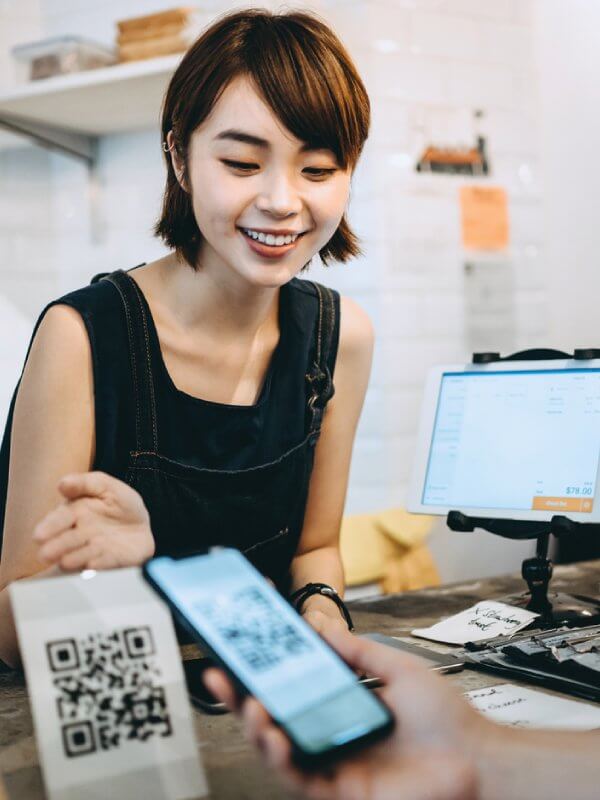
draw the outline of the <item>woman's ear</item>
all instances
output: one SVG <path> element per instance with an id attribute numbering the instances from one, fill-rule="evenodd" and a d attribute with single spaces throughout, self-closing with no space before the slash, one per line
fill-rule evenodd
<path id="1" fill-rule="evenodd" d="M 185 164 L 177 149 L 175 138 L 172 129 L 167 134 L 165 150 L 169 153 L 173 169 L 177 180 L 182 189 L 188 193 L 186 178 Z"/>

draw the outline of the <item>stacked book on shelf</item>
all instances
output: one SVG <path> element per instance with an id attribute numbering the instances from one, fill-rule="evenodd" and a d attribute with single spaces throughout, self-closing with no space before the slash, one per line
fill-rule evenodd
<path id="1" fill-rule="evenodd" d="M 202 23 L 198 7 L 178 7 L 154 14 L 121 20 L 117 24 L 117 42 L 119 61 L 124 62 L 158 57 L 185 51 L 199 34 Z"/>

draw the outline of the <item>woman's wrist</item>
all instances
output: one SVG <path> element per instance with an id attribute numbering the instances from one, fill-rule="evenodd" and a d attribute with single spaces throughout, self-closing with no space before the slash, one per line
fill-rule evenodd
<path id="1" fill-rule="evenodd" d="M 343 620 L 343 616 L 340 610 L 334 601 L 330 597 L 325 595 L 315 594 L 307 598 L 302 604 L 301 613 L 303 615 L 309 611 L 319 611 L 336 619 L 341 617 Z"/>

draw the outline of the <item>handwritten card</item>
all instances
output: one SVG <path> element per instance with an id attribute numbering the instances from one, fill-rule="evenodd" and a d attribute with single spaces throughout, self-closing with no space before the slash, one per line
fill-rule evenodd
<path id="1" fill-rule="evenodd" d="M 109 797 L 154 800 L 178 800 L 201 797 L 208 792 L 200 761 L 180 657 L 171 619 L 166 607 L 146 584 L 137 568 L 100 572 L 89 570 L 77 575 L 14 582 L 9 589 L 27 681 L 41 765 L 49 800 L 104 800 Z"/>
<path id="2" fill-rule="evenodd" d="M 540 691 L 511 684 L 501 684 L 489 688 L 467 692 L 465 696 L 478 710 L 496 722 L 517 727 L 558 729 L 565 730 L 591 730 L 600 728 L 600 706 L 554 696 Z"/>
<path id="3" fill-rule="evenodd" d="M 464 644 L 468 642 L 482 640 L 499 636 L 512 634 L 524 628 L 538 615 L 532 612 L 496 601 L 483 601 L 463 611 L 427 628 L 411 630 L 413 636 L 449 644 Z"/>

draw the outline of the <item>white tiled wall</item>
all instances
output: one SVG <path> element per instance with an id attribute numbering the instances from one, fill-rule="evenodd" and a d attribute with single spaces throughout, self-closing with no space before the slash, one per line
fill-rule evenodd
<path id="1" fill-rule="evenodd" d="M 370 91 L 373 108 L 373 132 L 354 180 L 350 217 L 364 241 L 365 255 L 351 265 L 314 269 L 311 276 L 355 297 L 370 313 L 378 333 L 373 375 L 356 443 L 347 508 L 349 512 L 402 504 L 410 467 L 423 378 L 429 365 L 468 357 L 468 347 L 478 345 L 466 338 L 464 254 L 460 244 L 458 190 L 465 179 L 415 174 L 413 166 L 420 149 L 430 137 L 441 143 L 469 142 L 473 138 L 472 113 L 476 107 L 486 111 L 481 125 L 489 142 L 494 184 L 506 186 L 510 200 L 512 243 L 504 262 L 514 273 L 513 313 L 505 318 L 516 347 L 543 344 L 545 328 L 537 77 L 532 55 L 532 0 L 324 0 L 305 4 L 329 19 L 355 58 Z M 30 147 L 0 151 L 0 337 L 16 335 L 22 345 L 24 317 L 31 324 L 46 300 L 87 281 L 93 274 L 150 260 L 164 251 L 149 233 L 159 208 L 163 171 L 157 131 L 105 136 L 101 144 L 95 224 L 90 215 L 90 189 L 86 170 L 75 162 Z M 42 35 L 73 33 L 111 43 L 116 19 L 165 8 L 163 0 L 0 0 L 0 62 L 4 87 L 10 83 L 6 47 Z M 440 528 L 433 543 L 445 578 L 515 569 L 528 545 L 513 546 L 485 535 L 455 539 Z M 2 385 L 15 381 L 18 358 L 0 349 Z M 222 12 L 232 4 L 216 3 L 209 7 Z M 0 418 L 6 411 L 0 394 Z"/>

